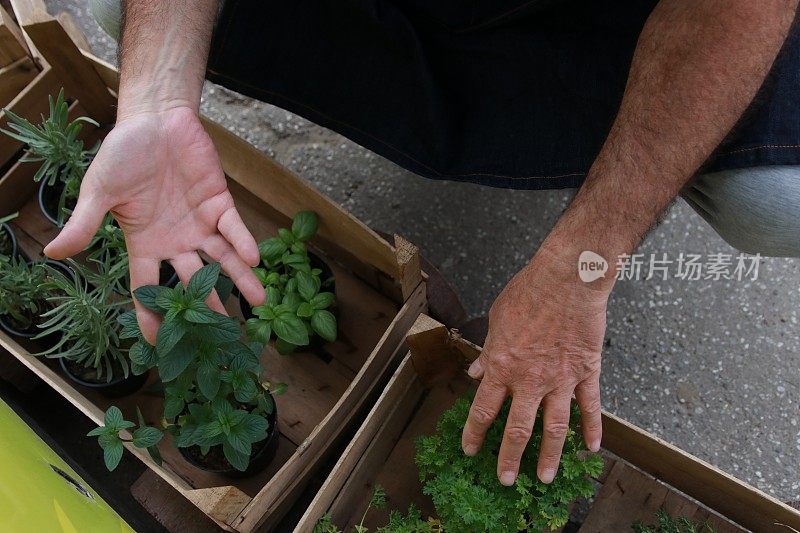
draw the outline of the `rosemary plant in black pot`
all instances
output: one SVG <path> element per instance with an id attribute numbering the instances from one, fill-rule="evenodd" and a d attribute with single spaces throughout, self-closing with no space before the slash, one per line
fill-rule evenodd
<path id="1" fill-rule="evenodd" d="M 16 338 L 32 338 L 39 333 L 37 326 L 40 321 L 40 314 L 44 312 L 50 307 L 47 298 L 51 293 L 46 285 L 47 277 L 47 271 L 42 263 L 29 263 L 19 256 L 0 255 L 0 328 Z"/>
<path id="2" fill-rule="evenodd" d="M 69 121 L 69 105 L 65 99 L 63 88 L 55 100 L 49 95 L 49 116 L 41 124 L 37 125 L 5 108 L 9 130 L 0 130 L 7 135 L 26 144 L 29 151 L 19 160 L 23 162 L 38 162 L 42 164 L 33 177 L 36 182 L 41 183 L 39 191 L 39 205 L 45 217 L 57 226 L 62 226 L 69 214 L 76 204 L 81 182 L 90 163 L 99 148 L 99 142 L 89 150 L 85 150 L 83 141 L 78 138 L 84 123 L 88 123 L 97 127 L 98 123 L 87 117 L 79 117 L 73 121 Z"/>
<path id="3" fill-rule="evenodd" d="M 130 372 L 128 353 L 131 344 L 120 336 L 121 326 L 117 319 L 131 300 L 114 296 L 113 292 L 114 276 L 103 271 L 104 265 L 98 264 L 99 272 L 95 272 L 80 264 L 70 261 L 76 276 L 72 279 L 48 267 L 49 280 L 46 286 L 54 293 L 47 298 L 53 307 L 42 315 L 41 332 L 36 338 L 57 334 L 61 338 L 52 346 L 36 355 L 58 359 L 65 374 L 74 382 L 84 387 L 90 388 L 110 397 L 124 396 L 138 390 L 146 381 L 147 375 L 135 375 Z"/>

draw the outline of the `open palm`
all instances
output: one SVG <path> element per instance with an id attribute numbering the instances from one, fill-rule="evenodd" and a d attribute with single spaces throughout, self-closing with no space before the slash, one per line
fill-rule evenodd
<path id="1" fill-rule="evenodd" d="M 169 260 L 184 284 L 202 264 L 198 251 L 202 251 L 221 265 L 248 301 L 255 306 L 265 299 L 263 287 L 249 268 L 259 262 L 258 248 L 235 208 L 215 149 L 194 111 L 187 108 L 175 108 L 162 112 L 137 115 L 118 123 L 106 138 L 83 180 L 76 208 L 59 236 L 44 249 L 48 257 L 59 259 L 78 253 L 88 245 L 107 212 L 111 211 L 124 232 L 129 255 L 131 288 L 158 283 L 160 260 Z M 158 317 L 135 301 L 140 326 L 146 338 L 153 343 L 159 322 Z M 218 297 L 214 293 L 207 303 L 216 310 L 224 312 Z"/>

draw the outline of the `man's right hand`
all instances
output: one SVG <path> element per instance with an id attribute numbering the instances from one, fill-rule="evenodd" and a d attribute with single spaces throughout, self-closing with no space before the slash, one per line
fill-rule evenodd
<path id="1" fill-rule="evenodd" d="M 202 251 L 219 263 L 251 305 L 262 304 L 266 296 L 263 287 L 250 268 L 260 262 L 256 242 L 240 218 L 227 185 L 216 150 L 200 122 L 196 111 L 186 107 L 176 107 L 156 112 L 145 112 L 125 117 L 108 134 L 84 178 L 76 208 L 60 234 L 43 250 L 48 257 L 59 259 L 78 253 L 89 244 L 107 212 L 111 212 L 124 231 L 130 262 L 131 289 L 158 283 L 160 260 L 169 260 L 184 283 L 203 265 L 197 251 Z M 160 321 L 155 314 L 135 302 L 139 324 L 146 339 L 153 344 Z M 215 310 L 225 312 L 217 295 L 213 293 L 207 304 Z"/>

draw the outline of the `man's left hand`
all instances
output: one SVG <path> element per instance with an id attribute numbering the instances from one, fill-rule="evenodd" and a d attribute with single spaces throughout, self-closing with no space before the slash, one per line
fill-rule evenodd
<path id="1" fill-rule="evenodd" d="M 482 445 L 485 435 L 508 395 L 513 397 L 498 458 L 497 473 L 502 484 L 511 485 L 515 482 L 523 453 L 531 437 L 538 408 L 543 407 L 543 434 L 537 471 L 540 481 L 550 483 L 555 477 L 569 424 L 571 398 L 574 391 L 581 412 L 583 436 L 590 450 L 598 451 L 601 439 L 601 417 L 599 381 L 601 353 L 606 323 L 606 306 L 610 289 L 593 287 L 580 281 L 577 274 L 577 255 L 552 251 L 546 242 L 529 264 L 514 276 L 496 300 L 489 313 L 489 329 L 483 351 L 469 369 L 470 376 L 481 381 L 462 434 L 462 446 L 467 455 L 475 455 Z"/>

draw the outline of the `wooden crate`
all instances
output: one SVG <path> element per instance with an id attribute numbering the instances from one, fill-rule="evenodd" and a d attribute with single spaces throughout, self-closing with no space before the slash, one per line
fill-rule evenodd
<path id="1" fill-rule="evenodd" d="M 414 460 L 414 441 L 418 436 L 433 434 L 438 417 L 460 396 L 476 384 L 463 371 L 481 350 L 423 314 L 411 329 L 407 341 L 411 351 L 402 362 L 355 436 L 338 461 L 297 526 L 296 532 L 308 533 L 325 513 L 330 513 L 335 524 L 348 531 L 361 520 L 375 485 L 381 485 L 386 491 L 389 508 L 404 512 L 412 502 L 427 516 L 436 516 L 431 501 L 423 495 Z M 631 524 L 638 519 L 652 524 L 654 512 L 663 507 L 674 516 L 683 516 L 702 522 L 708 520 L 720 533 L 748 530 L 760 532 L 800 530 L 800 512 L 631 424 L 604 411 L 602 455 L 607 466 L 596 481 L 601 485 L 587 513 L 581 517 L 580 532 L 630 531 Z M 364 523 L 372 528 L 386 523 L 388 511 L 372 510 Z"/>
<path id="2" fill-rule="evenodd" d="M 0 108 L 8 107 L 14 110 L 25 108 L 24 104 L 17 104 L 15 100 L 19 94 L 25 90 L 37 76 L 40 72 L 39 67 L 32 57 L 22 32 L 15 20 L 9 12 L 0 5 Z M 16 155 L 20 147 L 19 143 L 6 137 L 0 140 L 0 168 L 7 164 Z M 5 120 L 0 112 L 0 126 L 5 127 Z"/>
<path id="3" fill-rule="evenodd" d="M 416 247 L 397 236 L 391 245 L 318 191 L 218 124 L 203 118 L 203 124 L 217 148 L 237 208 L 256 239 L 263 239 L 290 223 L 290 217 L 299 210 L 312 209 L 319 215 L 319 232 L 310 245 L 335 271 L 340 337 L 316 353 L 304 352 L 282 357 L 269 346 L 262 356 L 266 377 L 289 384 L 287 393 L 277 398 L 281 437 L 277 458 L 267 470 L 251 478 L 235 481 L 190 467 L 166 438 L 159 446 L 165 463 L 159 468 L 144 451 L 128 446 L 128 450 L 224 529 L 248 532 L 271 525 L 278 521 L 324 459 L 330 444 L 338 439 L 364 405 L 366 398 L 384 382 L 395 366 L 406 333 L 426 305 L 425 285 Z M 17 11 L 21 26 L 47 66 L 15 101 L 18 109 L 29 112 L 23 104 L 37 105 L 62 84 L 73 101 L 70 112 L 92 116 L 107 105 L 92 98 L 103 90 L 113 101 L 117 78 L 114 68 L 74 45 L 58 22 L 38 9 Z M 105 409 L 115 403 L 131 418 L 139 405 L 149 423 L 159 421 L 163 399 L 145 391 L 114 402 L 73 385 L 53 362 L 32 356 L 40 347 L 33 341 L 17 341 L 0 332 L 0 351 L 7 351 L 97 423 L 101 423 Z M 20 216 L 13 222 L 22 250 L 35 258 L 58 231 L 39 212 L 32 178 L 35 165 L 16 162 L 0 178 L 0 215 L 19 210 Z M 87 143 L 103 135 L 107 128 L 84 128 Z M 226 302 L 231 313 L 239 316 L 238 301 Z M 69 65 L 71 81 L 63 77 L 64 65 Z M 76 72 L 91 72 L 80 78 Z M 87 445 L 97 445 L 87 438 Z"/>

